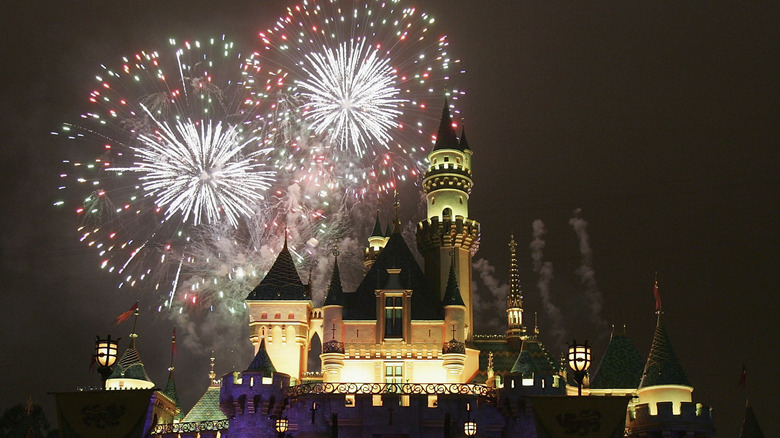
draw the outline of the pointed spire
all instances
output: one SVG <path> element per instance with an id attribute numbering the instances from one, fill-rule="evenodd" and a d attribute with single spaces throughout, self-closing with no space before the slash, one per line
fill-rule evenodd
<path id="1" fill-rule="evenodd" d="M 509 243 L 510 253 L 510 290 L 507 296 L 507 308 L 522 308 L 522 292 L 520 283 L 517 259 L 516 254 L 517 244 L 514 240 L 513 234 L 511 234 Z"/>
<path id="2" fill-rule="evenodd" d="M 652 343 L 650 352 L 647 359 L 639 388 L 643 388 L 651 386 L 674 384 L 675 385 L 691 386 L 683 369 L 672 347 L 665 325 L 663 324 L 662 313 L 658 313 L 657 325 Z"/>
<path id="3" fill-rule="evenodd" d="M 393 230 L 390 223 L 388 223 L 386 229 L 384 236 L 384 237 L 388 238 L 393 234 L 392 232 Z"/>
<path id="4" fill-rule="evenodd" d="M 171 356 L 168 380 L 165 387 L 162 392 L 167 397 L 174 402 L 179 411 L 175 418 L 180 419 L 184 417 L 181 407 L 174 378 L 174 357 L 176 353 L 176 332 L 174 327 L 173 329 L 171 343 Z"/>
<path id="5" fill-rule="evenodd" d="M 256 288 L 247 296 L 246 300 L 310 300 L 306 288 L 303 284 L 298 273 L 294 262 L 285 240 L 285 244 L 276 259 L 274 263 L 264 278 Z"/>
<path id="6" fill-rule="evenodd" d="M 748 399 L 746 401 L 746 405 L 743 423 L 739 438 L 764 438 L 765 436 L 758 422 L 753 409 Z"/>
<path id="7" fill-rule="evenodd" d="M 449 103 L 445 96 L 444 108 L 443 106 L 442 115 L 436 141 L 433 150 L 450 149 L 460 150 L 460 146 L 454 129 L 453 127 L 449 109 Z"/>
<path id="8" fill-rule="evenodd" d="M 394 224 L 393 233 L 393 234 L 400 233 L 401 231 L 401 223 L 399 218 L 399 214 L 400 202 L 398 199 L 397 191 L 395 192 L 394 213 L 395 215 L 393 223 Z"/>
<path id="9" fill-rule="evenodd" d="M 384 237 L 381 227 L 379 215 L 379 210 L 377 209 L 375 222 L 372 233 L 370 237 Z"/>
<path id="10" fill-rule="evenodd" d="M 334 258 L 334 268 L 332 274 L 330 283 L 327 290 L 327 295 L 323 306 L 336 305 L 343 306 L 343 288 L 341 283 L 338 262 L 339 251 L 335 247 L 333 252 Z"/>
<path id="11" fill-rule="evenodd" d="M 211 353 L 210 362 L 210 370 L 208 375 L 210 384 L 212 386 L 216 377 L 216 374 L 214 370 L 215 362 L 214 352 L 212 349 Z"/>
<path id="12" fill-rule="evenodd" d="M 135 349 L 136 347 L 136 339 L 138 336 L 136 330 L 137 326 L 137 322 L 139 314 L 139 310 L 137 305 L 136 304 L 134 311 L 134 318 L 133 327 L 132 331 L 130 335 L 130 339 L 131 339 L 129 348 Z"/>
<path id="13" fill-rule="evenodd" d="M 462 125 L 460 141 L 459 145 L 459 149 L 463 151 L 470 150 L 467 139 L 466 140 L 465 126 Z"/>
<path id="14" fill-rule="evenodd" d="M 661 298 L 658 286 L 658 278 L 657 273 L 656 271 L 655 276 L 653 290 L 655 300 L 656 304 L 656 313 L 660 315 L 662 312 Z"/>
<path id="15" fill-rule="evenodd" d="M 458 305 L 459 306 L 465 306 L 465 305 L 460 292 L 455 270 L 455 264 L 453 259 L 450 265 L 449 275 L 445 292 L 442 302 L 444 306 Z"/>
<path id="16" fill-rule="evenodd" d="M 265 377 L 270 377 L 276 370 L 269 356 L 268 355 L 264 345 L 264 339 L 261 339 L 258 351 L 253 360 L 245 371 L 246 372 L 260 372 Z"/>

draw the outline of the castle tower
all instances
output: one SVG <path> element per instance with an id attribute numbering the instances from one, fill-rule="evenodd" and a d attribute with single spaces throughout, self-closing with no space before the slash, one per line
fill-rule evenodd
<path id="1" fill-rule="evenodd" d="M 310 285 L 304 285 L 300 278 L 285 240 L 284 246 L 267 274 L 257 287 L 247 296 L 246 301 L 249 309 L 250 327 L 250 339 L 257 350 L 264 339 L 267 353 L 279 366 L 279 371 L 289 375 L 295 381 L 300 380 L 302 373 L 306 371 L 309 345 L 309 321 L 312 305 L 309 290 Z"/>
<path id="2" fill-rule="evenodd" d="M 525 337 L 526 331 L 523 322 L 523 298 L 519 278 L 516 254 L 517 245 L 514 239 L 513 235 L 511 235 L 509 246 L 510 250 L 510 289 L 507 298 L 507 329 L 506 336 L 507 342 L 514 346 L 519 347 L 522 341 Z"/>
<path id="3" fill-rule="evenodd" d="M 443 345 L 443 352 L 444 365 L 448 382 L 459 383 L 462 381 L 462 374 L 465 366 L 466 358 L 465 344 L 464 342 L 466 333 L 465 326 L 465 311 L 466 307 L 461 296 L 456 276 L 454 262 L 454 260 L 450 265 L 447 285 L 442 303 L 444 310 L 444 322 L 442 339 L 451 339 Z"/>
<path id="4" fill-rule="evenodd" d="M 371 267 L 378 256 L 379 252 L 383 249 L 388 239 L 385 235 L 383 235 L 379 218 L 379 213 L 377 210 L 376 218 L 372 233 L 368 240 L 368 246 L 365 250 L 364 262 L 364 271 L 367 272 Z"/>
<path id="5" fill-rule="evenodd" d="M 237 372 L 229 373 L 223 376 L 219 400 L 219 407 L 222 412 L 229 420 L 229 436 L 233 437 L 266 436 L 276 436 L 274 419 L 281 417 L 286 405 L 285 394 L 285 389 L 289 386 L 290 378 L 287 374 L 277 372 L 276 368 L 266 351 L 263 340 L 261 340 L 257 353 L 247 369 L 241 373 Z"/>
<path id="6" fill-rule="evenodd" d="M 134 389 L 153 388 L 155 385 L 149 377 L 141 360 L 140 355 L 136 347 L 136 340 L 138 336 L 136 332 L 136 328 L 139 312 L 137 305 L 134 310 L 134 319 L 133 328 L 130 337 L 130 345 L 116 364 L 111 375 L 106 382 L 106 389 Z"/>
<path id="7" fill-rule="evenodd" d="M 443 298 L 448 277 L 448 270 L 446 260 L 450 258 L 450 250 L 455 252 L 455 269 L 460 290 L 463 296 L 466 307 L 466 340 L 470 341 L 473 337 L 472 282 L 472 257 L 478 249 L 480 236 L 480 224 L 469 218 L 468 202 L 473 184 L 471 176 L 471 159 L 472 151 L 469 147 L 463 131 L 459 140 L 452 125 L 448 104 L 446 99 L 435 145 L 428 157 L 429 166 L 424 176 L 422 184 L 427 203 L 427 218 L 418 224 L 417 237 L 418 246 L 425 260 L 425 273 L 431 285 Z"/>
<path id="8" fill-rule="evenodd" d="M 324 382 L 341 382 L 341 372 L 344 367 L 343 359 L 345 355 L 343 337 L 344 326 L 343 321 L 343 311 L 344 307 L 342 287 L 338 263 L 339 250 L 334 250 L 334 267 L 323 308 L 323 334 L 330 334 L 330 338 L 324 341 L 321 357 Z"/>
<path id="9" fill-rule="evenodd" d="M 638 400 L 629 415 L 627 426 L 631 437 L 655 437 L 667 436 L 671 433 L 700 438 L 715 437 L 710 407 L 691 402 L 693 389 L 672 347 L 664 322 L 657 280 L 654 285 L 656 304 L 657 323 L 651 347 L 637 392 Z"/>

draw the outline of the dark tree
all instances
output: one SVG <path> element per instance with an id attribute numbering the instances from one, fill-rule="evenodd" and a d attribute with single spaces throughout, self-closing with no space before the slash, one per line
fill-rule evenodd
<path id="1" fill-rule="evenodd" d="M 9 408 L 4 411 L 0 420 L 0 438 L 43 438 L 49 435 L 50 425 L 46 418 L 41 406 L 30 402 L 24 403 L 20 403 Z"/>

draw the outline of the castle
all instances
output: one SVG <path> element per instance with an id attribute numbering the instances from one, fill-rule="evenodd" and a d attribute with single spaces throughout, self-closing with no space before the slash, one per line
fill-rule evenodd
<path id="1" fill-rule="evenodd" d="M 416 242 L 425 264 L 421 269 L 400 231 L 399 213 L 384 233 L 378 215 L 364 257 L 365 276 L 355 291 L 343 291 L 337 253 L 323 305 L 315 308 L 309 285 L 302 282 L 286 243 L 266 276 L 247 297 L 251 341 L 256 355 L 247 368 L 216 379 L 213 368 L 204 395 L 187 415 L 180 411 L 172 371 L 165 389 L 157 392 L 150 408 L 149 433 L 167 437 L 244 437 L 271 436 L 318 437 L 397 437 L 478 435 L 483 437 L 556 436 L 552 429 L 559 426 L 582 436 L 685 437 L 714 437 L 711 409 L 692 400 L 692 388 L 673 350 L 660 310 L 650 353 L 644 359 L 623 331 L 614 331 L 603 358 L 585 380 L 584 397 L 578 397 L 572 374 L 548 353 L 540 340 L 539 328 L 526 326 L 514 238 L 509 243 L 511 263 L 505 335 L 480 336 L 474 332 L 474 309 L 472 305 L 472 259 L 480 245 L 480 224 L 470 216 L 469 201 L 472 185 L 472 151 L 463 132 L 457 137 L 446 102 L 436 138 L 422 182 L 427 208 L 427 217 L 417 224 Z M 138 356 L 134 341 L 108 381 L 108 388 L 153 387 Z M 541 410 L 570 409 L 557 417 L 558 426 L 545 422 Z M 597 418 L 571 403 L 591 403 L 587 409 L 605 412 Z"/>

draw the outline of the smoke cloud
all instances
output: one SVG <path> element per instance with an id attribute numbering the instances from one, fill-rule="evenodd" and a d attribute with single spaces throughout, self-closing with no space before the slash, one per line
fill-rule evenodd
<path id="1" fill-rule="evenodd" d="M 505 314 L 501 303 L 505 303 L 509 288 L 509 285 L 502 282 L 496 278 L 495 274 L 496 268 L 485 259 L 479 259 L 472 263 L 473 269 L 477 272 L 481 281 L 487 289 L 487 294 L 478 288 L 476 281 L 472 281 L 472 305 L 474 309 L 475 325 L 479 325 L 479 333 L 500 333 L 505 329 L 504 324 L 506 320 Z"/>
<path id="2" fill-rule="evenodd" d="M 542 300 L 544 310 L 552 325 L 550 332 L 560 346 L 564 344 L 568 336 L 563 326 L 563 319 L 560 309 L 553 303 L 550 286 L 553 278 L 553 266 L 551 261 L 544 261 L 544 254 L 545 242 L 543 238 L 546 233 L 546 228 L 542 220 L 538 219 L 533 221 L 532 226 L 532 235 L 533 239 L 530 245 L 532 259 L 533 269 L 539 276 L 537 284 Z"/>
<path id="3" fill-rule="evenodd" d="M 579 239 L 579 247 L 582 258 L 581 264 L 575 272 L 580 279 L 585 289 L 585 295 L 589 303 L 589 317 L 591 322 L 600 326 L 604 326 L 607 324 L 602 315 L 602 296 L 596 282 L 595 273 L 593 266 L 593 253 L 589 243 L 589 236 L 587 230 L 588 223 L 581 217 L 582 209 L 576 209 L 573 213 L 573 217 L 568 221 Z"/>

